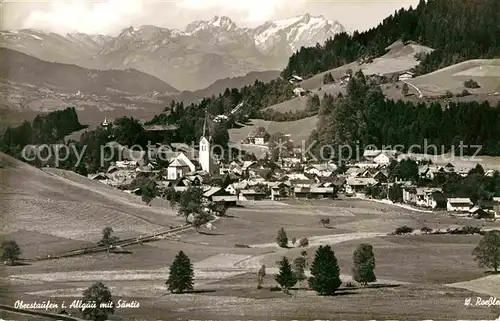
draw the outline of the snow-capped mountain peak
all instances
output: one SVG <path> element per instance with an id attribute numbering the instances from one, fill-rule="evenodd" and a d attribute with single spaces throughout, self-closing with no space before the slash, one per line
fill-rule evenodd
<path id="1" fill-rule="evenodd" d="M 19 51 L 43 60 L 72 64 L 93 69 L 126 69 L 133 68 L 155 76 L 177 88 L 193 90 L 206 87 L 218 79 L 243 75 L 252 71 L 279 69 L 283 68 L 293 52 L 303 46 L 308 47 L 323 43 L 327 39 L 345 30 L 339 22 L 329 20 L 322 16 L 304 15 L 266 22 L 256 28 L 240 28 L 227 16 L 216 16 L 209 20 L 192 22 L 183 30 L 165 28 L 152 25 L 132 26 L 124 28 L 118 36 L 91 35 L 80 33 L 71 33 L 63 35 L 32 29 L 12 31 L 0 31 L 0 46 Z"/>
<path id="2" fill-rule="evenodd" d="M 200 31 L 218 29 L 226 31 L 235 31 L 238 27 L 229 17 L 225 16 L 215 16 L 212 20 L 208 21 L 195 21 L 189 24 L 185 29 L 185 34 L 190 35 L 194 35 Z"/>
<path id="3" fill-rule="evenodd" d="M 270 47 L 274 46 L 277 40 L 286 40 L 289 44 L 292 52 L 303 46 L 311 46 L 318 42 L 321 43 L 338 33 L 346 31 L 345 29 L 338 21 L 331 21 L 322 16 L 312 16 L 309 14 L 302 15 L 286 19 L 269 21 L 258 27 L 253 30 L 253 37 L 258 48 L 262 51 L 268 51 Z"/>

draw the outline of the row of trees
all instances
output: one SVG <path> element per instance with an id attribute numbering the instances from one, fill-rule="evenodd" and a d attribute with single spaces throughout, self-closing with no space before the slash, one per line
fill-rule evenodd
<path id="1" fill-rule="evenodd" d="M 302 252 L 301 256 L 293 260 L 293 264 L 290 263 L 287 257 L 283 257 L 279 264 L 279 272 L 275 277 L 276 282 L 281 286 L 285 293 L 288 293 L 290 289 L 298 282 L 300 283 L 307 279 L 309 288 L 315 291 L 320 295 L 333 295 L 338 289 L 342 283 L 340 277 L 340 269 L 333 250 L 329 245 L 318 247 L 310 268 L 311 278 L 306 278 L 304 270 L 307 265 L 306 252 Z M 372 246 L 364 243 L 358 246 L 353 254 L 353 267 L 352 271 L 354 280 L 365 285 L 370 282 L 376 282 L 376 277 L 374 273 L 375 265 L 375 259 Z"/>
<path id="2" fill-rule="evenodd" d="M 419 56 L 420 64 L 415 71 L 420 74 L 427 73 L 468 59 L 489 58 L 497 57 L 500 53 L 500 40 L 498 36 L 500 29 L 500 3 L 495 0 L 471 1 L 421 0 L 416 8 L 401 9 L 385 19 L 376 27 L 361 33 L 356 31 L 351 35 L 344 33 L 338 34 L 332 39 L 327 40 L 325 44 L 307 48 L 303 47 L 289 58 L 288 64 L 282 73 L 283 78 L 287 78 L 294 74 L 306 77 L 355 61 L 368 61 L 383 54 L 388 46 L 400 39 L 404 41 L 412 40 L 435 49 L 432 53 Z"/>

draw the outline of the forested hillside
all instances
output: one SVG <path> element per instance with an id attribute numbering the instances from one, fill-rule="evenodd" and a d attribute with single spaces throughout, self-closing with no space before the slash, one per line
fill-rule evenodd
<path id="1" fill-rule="evenodd" d="M 331 145 L 336 146 L 349 145 L 354 151 L 357 144 L 362 149 L 368 145 L 398 147 L 403 151 L 407 151 L 413 145 L 417 145 L 422 148 L 412 147 L 412 152 L 416 153 L 427 152 L 434 154 L 439 154 L 454 151 L 460 153 L 459 146 L 461 142 L 471 148 L 463 148 L 464 155 L 473 155 L 477 149 L 471 145 L 481 145 L 480 155 L 500 155 L 500 103 L 496 106 L 490 106 L 488 102 L 470 102 L 450 103 L 444 108 L 438 102 L 427 105 L 423 103 L 415 104 L 411 102 L 395 101 L 386 98 L 378 85 L 371 85 L 360 70 L 353 77 L 347 87 L 347 96 L 334 99 L 330 96 L 325 96 L 319 109 L 320 115 L 317 128 L 311 135 L 311 141 L 315 140 L 319 142 L 317 146 Z M 424 150 L 425 144 L 437 146 L 438 150 Z"/>
<path id="2" fill-rule="evenodd" d="M 209 98 L 205 98 L 199 102 L 186 106 L 181 102 L 177 102 L 173 101 L 169 106 L 165 108 L 164 113 L 156 116 L 146 124 L 154 125 L 176 124 L 179 128 L 174 137 L 176 141 L 189 143 L 193 141 L 197 141 L 202 133 L 204 117 L 206 112 L 211 115 L 229 114 L 240 102 L 242 106 L 237 113 L 231 115 L 229 125 L 235 122 L 243 122 L 248 118 L 252 118 L 257 116 L 260 109 L 288 100 L 294 97 L 293 90 L 293 85 L 281 79 L 277 79 L 266 83 L 257 81 L 252 85 L 244 87 L 240 89 L 226 89 L 224 93 L 217 96 L 213 96 Z"/>
<path id="3" fill-rule="evenodd" d="M 24 146 L 32 144 L 47 144 L 58 143 L 67 135 L 75 131 L 81 130 L 87 126 L 80 125 L 75 108 L 71 107 L 64 110 L 55 111 L 48 114 L 36 116 L 32 123 L 26 121 L 20 126 L 7 128 L 0 139 L 0 151 L 17 156 L 21 151 Z"/>
<path id="4" fill-rule="evenodd" d="M 288 77 L 294 74 L 306 77 L 334 68 L 359 59 L 369 59 L 382 55 L 387 47 L 399 39 L 406 41 L 412 40 L 436 50 L 430 54 L 420 57 L 421 63 L 416 69 L 417 74 L 423 74 L 460 62 L 470 59 L 500 57 L 500 0 L 430 0 L 426 1 L 422 0 L 416 8 L 402 9 L 385 19 L 377 27 L 364 32 L 354 32 L 351 36 L 346 33 L 338 34 L 332 39 L 327 40 L 323 46 L 318 45 L 310 48 L 302 48 L 290 57 L 289 62 L 281 75 Z"/>

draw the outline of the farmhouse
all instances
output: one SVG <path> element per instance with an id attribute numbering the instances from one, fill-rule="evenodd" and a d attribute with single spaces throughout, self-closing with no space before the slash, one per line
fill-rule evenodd
<path id="1" fill-rule="evenodd" d="M 409 71 L 407 71 L 405 72 L 400 74 L 398 78 L 399 81 L 405 81 L 410 79 L 413 78 L 414 75 L 415 74 Z"/>
<path id="2" fill-rule="evenodd" d="M 346 183 L 346 194 L 349 194 L 364 193 L 364 191 L 368 186 L 372 186 L 377 184 L 378 182 L 373 178 L 366 178 L 348 177 Z"/>
<path id="3" fill-rule="evenodd" d="M 274 200 L 277 198 L 283 198 L 288 197 L 291 193 L 290 183 L 288 182 L 273 182 L 275 183 L 270 183 L 269 186 L 271 190 L 271 199 Z"/>
<path id="4" fill-rule="evenodd" d="M 203 197 L 209 201 L 216 202 L 224 202 L 227 207 L 232 206 L 236 206 L 237 204 L 237 196 L 233 195 L 231 195 L 223 189 L 219 187 L 210 187 L 204 191 L 203 196 Z"/>
<path id="5" fill-rule="evenodd" d="M 389 164 L 391 160 L 396 159 L 399 154 L 400 153 L 396 150 L 374 150 L 368 149 L 363 151 L 363 157 L 366 161 L 374 163 L 378 165 L 385 165 Z"/>
<path id="6" fill-rule="evenodd" d="M 468 198 L 448 198 L 447 201 L 447 211 L 462 212 L 467 212 L 471 209 L 473 205 L 472 201 Z"/>
<path id="7" fill-rule="evenodd" d="M 293 90 L 293 91 L 296 96 L 299 97 L 305 96 L 307 93 L 308 92 L 304 89 L 300 87 L 298 87 Z"/>
<path id="8" fill-rule="evenodd" d="M 238 194 L 238 200 L 261 200 L 265 198 L 266 197 L 266 193 L 262 191 L 259 191 L 255 189 L 246 189 L 244 190 L 240 190 Z"/>
<path id="9" fill-rule="evenodd" d="M 348 84 L 351 78 L 351 75 L 346 73 L 346 74 L 343 75 L 340 79 L 341 84 L 345 85 Z"/>
<path id="10" fill-rule="evenodd" d="M 306 167 L 304 171 L 305 174 L 309 174 L 318 176 L 319 177 L 329 177 L 337 168 L 337 166 L 333 163 L 326 163 L 322 164 L 312 164 Z"/>
<path id="11" fill-rule="evenodd" d="M 290 83 L 295 84 L 299 82 L 303 81 L 303 78 L 299 76 L 295 75 L 292 75 L 289 80 Z"/>
<path id="12" fill-rule="evenodd" d="M 220 123 L 221 122 L 226 121 L 230 118 L 228 116 L 224 115 L 218 115 L 214 118 L 214 122 Z"/>
<path id="13" fill-rule="evenodd" d="M 259 127 L 258 129 L 249 134 L 246 140 L 248 143 L 252 144 L 261 145 L 265 145 L 269 141 L 270 135 L 263 127 Z"/>
<path id="14" fill-rule="evenodd" d="M 325 187 L 313 186 L 311 187 L 295 187 L 293 191 L 294 191 L 294 197 L 297 198 L 333 198 L 335 195 L 335 188 L 333 187 Z"/>
<path id="15" fill-rule="evenodd" d="M 390 161 L 396 160 L 394 153 L 382 152 L 372 160 L 377 164 L 383 166 L 388 165 L 392 162 Z"/>
<path id="16" fill-rule="evenodd" d="M 429 208 L 433 209 L 446 207 L 446 199 L 442 193 L 442 188 L 423 188 L 407 187 L 403 189 L 403 202 L 409 204 L 415 205 L 421 207 Z"/>

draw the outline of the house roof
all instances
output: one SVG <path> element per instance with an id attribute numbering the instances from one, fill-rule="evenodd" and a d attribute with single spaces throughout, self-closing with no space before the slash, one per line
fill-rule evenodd
<path id="1" fill-rule="evenodd" d="M 451 204 L 473 204 L 470 198 L 448 198 L 447 201 Z"/>
<path id="2" fill-rule="evenodd" d="M 363 157 L 375 157 L 383 153 L 387 155 L 397 156 L 398 155 L 398 151 L 394 150 L 370 150 L 368 149 L 363 151 Z"/>
<path id="3" fill-rule="evenodd" d="M 109 178 L 106 174 L 102 173 L 98 173 L 93 175 L 92 176 L 91 174 L 90 179 L 95 180 L 95 179 L 102 180 L 109 179 Z"/>
<path id="4" fill-rule="evenodd" d="M 363 186 L 374 185 L 378 183 L 375 179 L 371 178 L 362 178 L 351 177 L 347 178 L 347 185 L 354 186 Z"/>
<path id="5" fill-rule="evenodd" d="M 189 167 L 187 163 L 182 159 L 176 158 L 169 164 L 169 167 Z"/>
<path id="6" fill-rule="evenodd" d="M 356 176 L 362 172 L 363 171 L 365 170 L 356 167 L 352 167 L 348 169 L 345 173 L 345 175 L 350 176 Z"/>
<path id="7" fill-rule="evenodd" d="M 234 195 L 224 195 L 222 196 L 214 196 L 212 197 L 212 201 L 218 202 L 222 201 L 229 202 L 233 202 L 238 201 L 238 197 Z"/>
<path id="8" fill-rule="evenodd" d="M 240 191 L 240 194 L 245 195 L 249 195 L 262 194 L 266 194 L 263 192 L 259 192 L 253 189 L 245 189 Z"/>
<path id="9" fill-rule="evenodd" d="M 209 197 L 218 192 L 223 189 L 219 187 L 212 187 L 210 188 L 206 191 L 203 194 L 204 197 Z"/>

